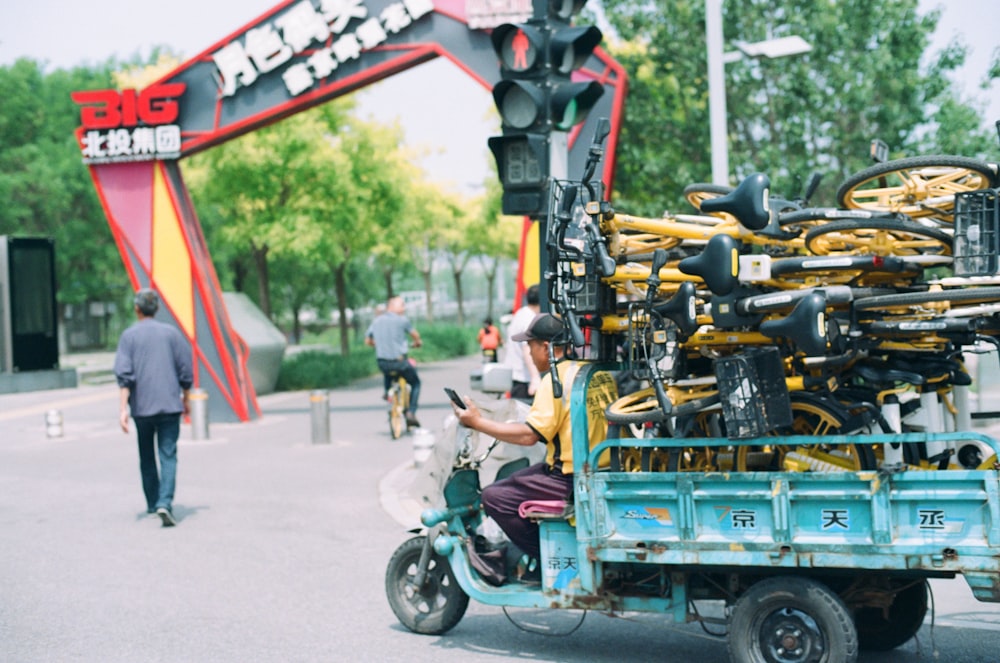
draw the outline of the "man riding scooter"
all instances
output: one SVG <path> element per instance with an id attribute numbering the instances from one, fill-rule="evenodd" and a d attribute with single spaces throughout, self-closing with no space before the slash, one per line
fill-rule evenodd
<path id="1" fill-rule="evenodd" d="M 558 387 L 571 384 L 581 366 L 580 362 L 564 360 L 564 346 L 570 342 L 563 321 L 550 314 L 539 314 L 523 333 L 513 336 L 513 340 L 527 342 L 533 362 L 543 376 L 530 410 L 524 422 L 500 422 L 487 419 L 472 402 L 465 398 L 467 409 L 452 406 L 461 425 L 508 443 L 529 447 L 541 441 L 546 445 L 546 456 L 543 462 L 530 466 L 488 486 L 482 491 L 481 502 L 485 513 L 497 523 L 514 545 L 534 560 L 540 557 L 539 524 L 518 515 L 522 502 L 540 500 L 572 500 L 573 488 L 572 428 L 569 405 L 570 389 L 554 388 L 551 367 L 556 366 Z M 605 408 L 617 398 L 617 386 L 611 374 L 605 371 L 597 371 L 591 379 L 586 400 L 590 449 L 604 440 L 607 432 Z"/>

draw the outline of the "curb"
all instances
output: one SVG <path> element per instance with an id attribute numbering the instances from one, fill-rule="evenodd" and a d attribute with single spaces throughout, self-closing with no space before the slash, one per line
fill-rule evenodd
<path id="1" fill-rule="evenodd" d="M 419 517 L 423 507 L 414 500 L 407 497 L 405 488 L 412 482 L 417 469 L 413 461 L 408 461 L 387 472 L 380 481 L 378 486 L 380 506 L 387 515 L 408 530 L 419 530 L 423 528 Z"/>

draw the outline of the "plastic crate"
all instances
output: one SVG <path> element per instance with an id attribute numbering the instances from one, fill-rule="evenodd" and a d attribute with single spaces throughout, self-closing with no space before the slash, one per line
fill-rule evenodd
<path id="1" fill-rule="evenodd" d="M 792 415 L 781 354 L 777 347 L 751 348 L 740 354 L 715 359 L 715 371 L 727 436 L 731 439 L 754 438 L 791 425 Z"/>
<path id="2" fill-rule="evenodd" d="M 997 274 L 999 269 L 998 258 L 1000 251 L 1000 205 L 997 200 L 1000 189 L 987 189 L 955 194 L 953 265 L 955 276 L 989 276 Z"/>

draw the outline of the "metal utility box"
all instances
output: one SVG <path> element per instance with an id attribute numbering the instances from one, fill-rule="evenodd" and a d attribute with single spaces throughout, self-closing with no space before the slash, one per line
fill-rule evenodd
<path id="1" fill-rule="evenodd" d="M 55 286 L 54 241 L 50 238 L 32 238 L 0 236 L 0 372 L 13 373 L 57 369 L 59 364 Z"/>

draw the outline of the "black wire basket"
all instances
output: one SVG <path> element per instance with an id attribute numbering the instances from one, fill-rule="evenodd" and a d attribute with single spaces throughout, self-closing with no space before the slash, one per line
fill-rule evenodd
<path id="1" fill-rule="evenodd" d="M 1000 205 L 997 200 L 1000 189 L 985 189 L 968 192 L 962 192 L 955 195 L 953 261 L 954 276 L 995 276 L 998 271 L 998 254 L 1000 254 Z"/>
<path id="2" fill-rule="evenodd" d="M 792 416 L 783 363 L 779 348 L 772 346 L 751 348 L 739 354 L 717 358 L 715 362 L 715 371 L 727 436 L 731 439 L 741 439 L 757 437 L 791 426 Z"/>

